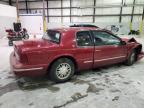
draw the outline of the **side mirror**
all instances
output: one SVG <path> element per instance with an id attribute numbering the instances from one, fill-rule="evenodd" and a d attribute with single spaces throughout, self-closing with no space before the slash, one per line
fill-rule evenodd
<path id="1" fill-rule="evenodd" d="M 126 42 L 125 41 L 121 41 L 121 45 L 126 45 Z"/>

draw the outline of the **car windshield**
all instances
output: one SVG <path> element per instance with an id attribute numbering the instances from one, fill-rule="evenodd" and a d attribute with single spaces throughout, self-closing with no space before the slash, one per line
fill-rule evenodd
<path id="1" fill-rule="evenodd" d="M 47 30 L 47 31 L 43 36 L 42 38 L 56 43 L 60 43 L 60 32 L 51 30 Z"/>

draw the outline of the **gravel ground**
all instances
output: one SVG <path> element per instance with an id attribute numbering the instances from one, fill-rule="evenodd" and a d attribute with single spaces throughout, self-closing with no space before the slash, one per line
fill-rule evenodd
<path id="1" fill-rule="evenodd" d="M 0 108 L 57 108 L 112 108 L 143 108 L 144 104 L 144 59 L 139 61 L 132 66 L 126 66 L 122 64 L 114 65 L 93 70 L 85 71 L 80 72 L 79 74 L 74 76 L 71 80 L 65 83 L 57 84 L 50 81 L 45 77 L 29 79 L 27 78 L 16 78 L 12 72 L 10 72 L 9 60 L 9 56 L 13 49 L 14 48 L 7 45 L 7 39 L 1 39 L 0 42 Z M 140 37 L 136 37 L 137 40 L 144 44 L 144 38 Z"/>

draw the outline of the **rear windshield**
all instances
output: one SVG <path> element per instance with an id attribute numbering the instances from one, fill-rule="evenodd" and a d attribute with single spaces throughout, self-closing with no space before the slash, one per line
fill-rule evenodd
<path id="1" fill-rule="evenodd" d="M 45 39 L 56 43 L 60 43 L 60 37 L 61 35 L 59 31 L 47 30 L 48 31 L 44 34 L 43 39 Z"/>

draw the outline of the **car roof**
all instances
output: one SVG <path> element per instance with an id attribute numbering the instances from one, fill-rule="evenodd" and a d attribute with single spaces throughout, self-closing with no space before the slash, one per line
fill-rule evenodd
<path id="1" fill-rule="evenodd" d="M 75 25 L 70 25 L 70 27 L 91 27 L 98 28 L 100 27 L 90 24 L 73 24 Z"/>
<path id="2" fill-rule="evenodd" d="M 52 30 L 53 30 L 61 32 L 74 31 L 83 31 L 96 30 L 105 30 L 103 29 L 91 27 L 63 27 L 61 28 L 49 29 Z"/>

